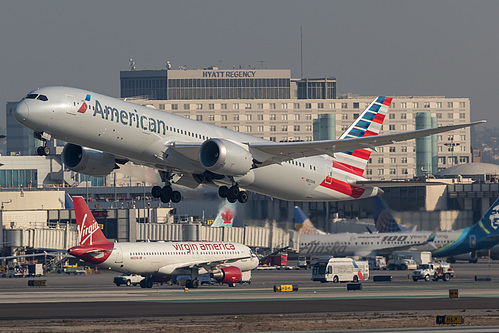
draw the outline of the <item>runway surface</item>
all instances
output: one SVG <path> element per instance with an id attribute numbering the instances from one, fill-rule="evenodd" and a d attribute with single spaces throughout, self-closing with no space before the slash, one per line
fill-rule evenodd
<path id="1" fill-rule="evenodd" d="M 86 276 L 71 276 L 53 273 L 41 278 L 47 282 L 47 287 L 28 287 L 28 279 L 0 279 L 0 321 L 41 320 L 97 319 L 112 318 L 176 318 L 184 316 L 216 316 L 300 314 L 334 313 L 370 313 L 423 311 L 438 314 L 458 314 L 467 311 L 490 312 L 497 317 L 499 301 L 499 263 L 482 261 L 478 264 L 460 263 L 454 265 L 457 277 L 447 282 L 424 281 L 414 282 L 410 280 L 408 271 L 371 271 L 370 280 L 362 283 L 362 291 L 348 291 L 346 283 L 321 283 L 311 281 L 311 270 L 254 270 L 252 284 L 239 285 L 235 288 L 219 285 L 205 286 L 185 292 L 180 286 L 156 286 L 150 290 L 137 287 L 116 286 L 112 283 L 113 277 L 120 274 L 107 271 Z M 297 292 L 273 293 L 274 284 L 293 284 L 299 287 Z M 392 275 L 392 282 L 373 282 L 374 275 Z M 492 281 L 474 281 L 475 275 L 489 275 Z M 458 289 L 458 299 L 449 299 L 449 289 Z"/>

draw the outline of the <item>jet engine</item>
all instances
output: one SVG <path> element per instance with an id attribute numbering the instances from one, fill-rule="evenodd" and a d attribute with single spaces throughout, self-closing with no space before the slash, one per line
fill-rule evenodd
<path id="1" fill-rule="evenodd" d="M 70 170 L 92 176 L 105 176 L 111 173 L 115 168 L 115 159 L 114 155 L 68 143 L 65 146 L 62 153 L 63 162 Z"/>
<path id="2" fill-rule="evenodd" d="M 236 283 L 240 281 L 241 281 L 242 274 L 241 270 L 237 267 L 233 266 L 227 266 L 229 267 L 225 267 L 219 268 L 221 269 L 210 274 L 211 277 L 220 282 L 229 284 Z"/>
<path id="3" fill-rule="evenodd" d="M 243 146 L 227 140 L 221 139 L 209 139 L 203 143 L 199 151 L 199 160 L 202 166 L 208 170 L 215 173 L 230 176 L 242 176 L 249 172 L 253 163 L 253 158 L 250 152 Z"/>

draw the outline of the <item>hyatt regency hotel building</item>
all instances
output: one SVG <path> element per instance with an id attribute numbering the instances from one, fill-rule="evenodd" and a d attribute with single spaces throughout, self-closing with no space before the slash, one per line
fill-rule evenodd
<path id="1" fill-rule="evenodd" d="M 376 97 L 337 93 L 337 80 L 332 77 L 291 79 L 291 70 L 255 69 L 222 69 L 211 67 L 206 69 L 186 70 L 133 70 L 120 72 L 120 96 L 128 101 L 143 105 L 148 105 L 167 112 L 278 142 L 291 141 L 304 141 L 337 139 Z M 371 155 L 365 174 L 367 178 L 375 180 L 406 179 L 427 174 L 434 174 L 443 169 L 459 164 L 471 162 L 471 147 L 470 128 L 381 147 Z M 380 134 L 402 132 L 431 127 L 470 122 L 470 98 L 449 98 L 442 96 L 393 96 L 393 101 Z"/>

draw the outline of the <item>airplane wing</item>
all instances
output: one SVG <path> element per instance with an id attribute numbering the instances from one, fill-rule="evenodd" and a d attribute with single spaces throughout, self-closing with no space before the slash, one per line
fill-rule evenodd
<path id="1" fill-rule="evenodd" d="M 209 271 L 213 270 L 218 267 L 225 264 L 229 264 L 237 262 L 239 260 L 246 259 L 250 259 L 250 256 L 246 256 L 242 257 L 228 259 L 209 261 L 197 261 L 185 262 L 174 264 L 164 266 L 159 269 L 158 273 L 170 275 L 177 269 L 192 269 L 197 267 L 199 268 L 203 268 Z"/>
<path id="2" fill-rule="evenodd" d="M 368 148 L 374 150 L 379 146 L 389 145 L 396 142 L 409 140 L 472 126 L 487 122 L 484 120 L 469 123 L 445 126 L 427 129 L 423 129 L 407 132 L 355 138 L 350 138 L 338 140 L 311 141 L 305 142 L 285 142 L 279 143 L 268 141 L 243 143 L 247 145 L 255 160 L 259 162 L 259 167 L 274 164 L 279 164 L 286 161 L 298 158 L 326 154 L 332 156 L 336 153 Z M 203 143 L 193 143 L 171 142 L 166 146 L 193 160 L 198 160 L 199 149 Z"/>

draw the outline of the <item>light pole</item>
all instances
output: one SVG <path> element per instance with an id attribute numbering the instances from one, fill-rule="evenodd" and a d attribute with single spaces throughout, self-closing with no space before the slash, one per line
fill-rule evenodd
<path id="1" fill-rule="evenodd" d="M 454 166 L 454 147 L 460 145 L 460 143 L 454 143 L 453 140 L 453 136 L 449 136 L 448 139 L 451 142 L 445 143 L 443 144 L 448 147 L 448 151 L 451 151 L 452 167 Z"/>

